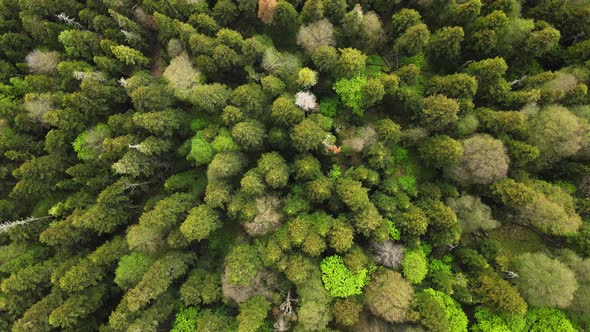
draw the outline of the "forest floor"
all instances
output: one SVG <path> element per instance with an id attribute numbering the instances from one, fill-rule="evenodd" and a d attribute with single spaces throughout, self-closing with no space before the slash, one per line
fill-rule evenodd
<path id="1" fill-rule="evenodd" d="M 161 52 L 161 48 L 157 42 L 156 40 L 155 43 L 150 45 L 151 53 L 150 58 L 151 56 L 151 64 L 152 62 L 151 73 L 157 78 L 161 78 L 163 74 L 164 69 L 163 68 L 163 63 L 164 61 Z"/>
<path id="2" fill-rule="evenodd" d="M 543 238 L 529 229 L 518 225 L 511 224 L 509 225 L 504 225 L 496 229 L 489 231 L 490 238 L 499 241 L 504 249 L 513 257 L 517 256 L 523 253 L 530 252 L 546 251 L 547 247 L 544 243 Z"/>
<path id="3" fill-rule="evenodd" d="M 140 6 L 136 6 L 134 10 L 135 17 L 140 24 L 144 30 L 146 36 L 148 36 L 150 54 L 151 64 L 151 73 L 157 78 L 161 78 L 163 74 L 164 68 L 164 60 L 162 56 L 162 50 L 157 38 L 157 25 L 152 16 L 148 16 L 143 10 Z"/>

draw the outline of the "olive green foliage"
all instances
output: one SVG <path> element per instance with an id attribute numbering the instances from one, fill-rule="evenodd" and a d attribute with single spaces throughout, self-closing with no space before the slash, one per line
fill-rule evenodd
<path id="1" fill-rule="evenodd" d="M 326 136 L 326 133 L 319 124 L 308 118 L 293 127 L 291 131 L 290 137 L 296 150 L 303 152 L 313 150 L 319 148 Z"/>
<path id="2" fill-rule="evenodd" d="M 482 274 L 478 280 L 478 287 L 474 289 L 474 292 L 482 298 L 482 302 L 500 312 L 512 316 L 523 316 L 527 309 L 527 305 L 525 301 L 518 292 L 515 287 L 495 273 L 489 273 L 487 274 Z"/>
<path id="3" fill-rule="evenodd" d="M 115 283 L 120 287 L 124 289 L 128 289 L 136 285 L 141 279 L 143 275 L 153 263 L 155 259 L 148 255 L 141 253 L 135 252 L 128 255 L 121 257 L 115 272 Z"/>
<path id="4" fill-rule="evenodd" d="M 140 52 L 132 48 L 122 45 L 117 46 L 111 46 L 111 50 L 117 59 L 128 65 L 146 65 L 149 63 L 149 59 Z"/>
<path id="5" fill-rule="evenodd" d="M 366 69 L 366 64 L 367 56 L 363 54 L 360 50 L 352 48 L 346 48 L 344 49 L 340 49 L 340 54 L 335 64 L 337 69 L 338 76 L 345 78 L 351 78 L 363 74 Z"/>
<path id="6" fill-rule="evenodd" d="M 237 325 L 233 317 L 228 316 L 222 312 L 209 309 L 204 309 L 198 313 L 197 320 L 197 327 L 195 331 L 199 332 L 216 331 L 222 331 L 225 329 L 230 329 L 237 330 Z"/>
<path id="7" fill-rule="evenodd" d="M 99 37 L 94 33 L 90 31 L 64 30 L 59 34 L 58 39 L 63 46 L 67 54 L 73 57 L 80 57 L 88 60 L 92 58 L 93 54 L 98 51 L 99 45 Z"/>
<path id="8" fill-rule="evenodd" d="M 564 107 L 550 107 L 538 113 L 536 117 L 532 119 L 529 131 L 530 135 L 528 142 L 533 145 L 538 147 L 540 152 L 539 160 L 545 162 L 552 163 L 574 154 L 584 146 L 585 142 L 585 134 L 588 130 L 587 124 L 584 124 L 582 120 L 578 118 Z"/>
<path id="9" fill-rule="evenodd" d="M 258 150 L 263 146 L 266 135 L 263 125 L 257 121 L 244 121 L 236 124 L 232 129 L 232 136 L 237 143 L 244 148 L 248 150 Z"/>
<path id="10" fill-rule="evenodd" d="M 455 74 L 444 76 L 437 76 L 433 77 L 428 86 L 427 91 L 430 94 L 442 94 L 451 98 L 471 98 L 475 95 L 478 85 L 475 77 L 461 73 L 459 74 Z"/>
<path id="11" fill-rule="evenodd" d="M 483 203 L 479 197 L 464 195 L 459 197 L 449 199 L 448 204 L 455 212 L 464 233 L 470 233 L 479 230 L 479 229 L 486 230 L 494 229 L 500 225 L 498 221 L 494 219 L 491 214 L 491 208 Z"/>
<path id="12" fill-rule="evenodd" d="M 424 99 L 424 105 L 420 115 L 421 116 L 423 125 L 428 128 L 434 130 L 442 130 L 454 124 L 458 119 L 457 113 L 459 112 L 459 104 L 454 100 L 441 95 L 434 95 Z"/>
<path id="13" fill-rule="evenodd" d="M 449 166 L 445 169 L 445 174 L 460 183 L 465 184 L 489 184 L 506 176 L 509 166 L 509 158 L 506 153 L 506 150 L 502 142 L 488 135 L 477 135 L 463 141 L 463 154 L 457 163 Z"/>
<path id="14" fill-rule="evenodd" d="M 420 322 L 432 331 L 467 331 L 467 318 L 458 303 L 445 293 L 428 288 L 418 294 L 416 299 L 417 305 L 417 309 L 420 314 Z"/>
<path id="15" fill-rule="evenodd" d="M 299 25 L 297 17 L 297 11 L 292 4 L 284 0 L 279 0 L 274 10 L 273 18 L 268 30 L 270 35 L 272 36 L 275 43 L 283 45 L 292 45 L 294 41 Z"/>
<path id="16" fill-rule="evenodd" d="M 439 168 L 451 164 L 457 163 L 463 155 L 463 146 L 457 141 L 445 135 L 439 135 L 432 137 L 419 148 L 421 157 L 428 163 Z"/>
<path id="17" fill-rule="evenodd" d="M 426 230 L 428 226 L 428 218 L 420 208 L 414 206 L 410 206 L 405 212 L 396 215 L 396 221 L 401 227 L 404 232 L 411 235 L 417 235 L 417 236 L 425 234 Z"/>
<path id="18" fill-rule="evenodd" d="M 420 52 L 427 46 L 430 39 L 430 32 L 425 24 L 416 24 L 406 29 L 405 31 L 396 41 L 394 48 L 397 51 L 405 54 L 414 55 Z"/>
<path id="19" fill-rule="evenodd" d="M 46 0 L 5 0 L 0 3 L 0 331 L 265 331 L 497 331 L 508 332 L 588 330 L 590 325 L 590 132 L 590 4 L 583 0 L 459 0 L 455 1 L 323 0 Z"/>
<path id="20" fill-rule="evenodd" d="M 239 325 L 238 324 L 239 331 L 250 332 L 254 332 L 258 330 L 264 323 L 267 314 L 270 309 L 270 304 L 263 296 L 258 295 L 241 304 L 240 305 L 240 312 L 237 318 Z"/>
<path id="21" fill-rule="evenodd" d="M 400 125 L 391 120 L 387 118 L 380 121 L 377 125 L 376 129 L 379 136 L 381 140 L 394 144 L 398 142 L 401 138 L 401 129 Z"/>
<path id="22" fill-rule="evenodd" d="M 337 50 L 333 47 L 329 46 L 320 46 L 313 52 L 312 56 L 312 60 L 314 64 L 320 71 L 325 72 L 330 72 L 335 70 L 336 63 L 338 59 L 338 54 Z"/>
<path id="23" fill-rule="evenodd" d="M 293 99 L 282 96 L 274 101 L 272 105 L 271 114 L 272 117 L 277 124 L 285 126 L 291 126 L 298 123 L 302 121 L 304 117 L 304 112 L 297 107 Z"/>
<path id="24" fill-rule="evenodd" d="M 273 153 L 263 154 L 258 161 L 258 167 L 264 178 L 266 183 L 269 187 L 274 189 L 281 188 L 287 185 L 288 180 L 289 176 L 289 169 L 285 161 L 281 156 L 281 155 L 275 152 L 271 152 Z"/>
<path id="25" fill-rule="evenodd" d="M 300 319 L 299 320 L 301 327 L 307 330 L 317 330 L 325 328 L 331 319 L 331 311 L 325 306 L 329 306 L 332 298 L 327 290 L 323 286 L 318 271 L 309 278 L 302 283 L 299 284 L 299 294 L 301 298 L 301 306 L 299 312 Z"/>
<path id="26" fill-rule="evenodd" d="M 520 277 L 517 283 L 518 288 L 530 305 L 538 306 L 553 306 L 561 308 L 567 307 L 572 301 L 577 285 L 577 281 L 574 273 L 564 264 L 541 253 L 526 253 L 517 257 L 515 264 L 516 269 Z"/>
<path id="27" fill-rule="evenodd" d="M 254 278 L 261 268 L 261 263 L 254 248 L 246 245 L 238 245 L 232 249 L 226 258 L 226 273 L 229 282 L 237 286 L 243 286 L 249 284 L 252 279 Z"/>
<path id="28" fill-rule="evenodd" d="M 231 91 L 226 85 L 215 83 L 213 84 L 203 85 L 199 85 L 193 88 L 190 92 L 188 99 L 199 109 L 209 113 L 220 113 L 227 104 L 227 101 L 230 97 Z"/>
<path id="29" fill-rule="evenodd" d="M 339 325 L 348 326 L 353 325 L 358 322 L 359 316 L 362 309 L 362 304 L 352 298 L 345 299 L 337 299 L 333 304 L 332 310 L 335 316 L 334 318 Z"/>
<path id="30" fill-rule="evenodd" d="M 186 239 L 200 241 L 207 238 L 210 234 L 212 232 L 220 226 L 219 218 L 217 213 L 206 205 L 202 204 L 190 210 L 187 218 L 180 226 L 180 231 Z"/>
<path id="31" fill-rule="evenodd" d="M 462 27 L 454 26 L 456 27 L 444 27 L 433 34 L 429 40 L 428 47 L 428 54 L 433 57 L 433 61 L 451 61 L 456 60 L 460 55 L 462 41 L 463 42 L 465 34 Z"/>
<path id="32" fill-rule="evenodd" d="M 325 116 L 329 117 L 333 117 L 337 115 L 338 109 L 338 100 L 334 98 L 326 98 L 320 102 L 320 113 Z"/>
<path id="33" fill-rule="evenodd" d="M 491 187 L 504 203 L 516 210 L 523 221 L 545 233 L 552 234 L 570 234 L 579 229 L 582 223 L 580 216 L 576 212 L 573 203 L 572 197 L 559 187 L 543 181 L 535 181 L 527 183 L 519 183 L 511 179 L 500 180 Z"/>
<path id="34" fill-rule="evenodd" d="M 404 8 L 399 11 L 393 14 L 391 19 L 392 19 L 391 31 L 394 36 L 398 37 L 408 28 L 415 25 L 419 24 L 421 21 L 421 16 L 419 12 L 413 9 Z"/>
<path id="35" fill-rule="evenodd" d="M 187 280 L 182 285 L 180 288 L 180 297 L 182 302 L 186 305 L 190 305 L 209 304 L 218 301 L 221 297 L 221 283 L 220 276 L 214 273 L 208 272 L 205 270 L 197 268 L 191 271 Z"/>
<path id="36" fill-rule="evenodd" d="M 391 322 L 405 322 L 408 318 L 408 311 L 410 307 L 413 294 L 413 289 L 407 281 L 397 272 L 387 270 L 382 272 L 377 272 L 373 274 L 371 282 L 366 286 L 365 302 L 372 313 L 385 320 Z"/>
<path id="37" fill-rule="evenodd" d="M 193 258 L 191 255 L 175 252 L 171 252 L 158 260 L 148 269 L 136 286 L 127 292 L 127 296 L 128 302 L 127 306 L 130 311 L 137 311 L 149 303 L 153 299 L 167 290 L 174 280 L 183 275 Z M 167 273 L 166 271 L 172 271 Z"/>

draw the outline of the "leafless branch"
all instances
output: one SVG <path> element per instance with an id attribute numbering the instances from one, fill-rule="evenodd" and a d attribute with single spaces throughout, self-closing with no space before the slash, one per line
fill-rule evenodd
<path id="1" fill-rule="evenodd" d="M 298 300 L 291 298 L 291 293 L 289 290 L 285 299 L 281 304 L 279 307 L 280 311 L 287 317 L 292 317 L 290 316 L 294 315 L 293 307 L 292 303 L 297 302 Z"/>
<path id="2" fill-rule="evenodd" d="M 470 64 L 476 61 L 473 60 L 469 60 L 467 61 L 458 68 L 458 71 L 461 71 L 462 70 Z"/>
<path id="3" fill-rule="evenodd" d="M 68 24 L 75 26 L 77 29 L 82 30 L 84 29 L 82 25 L 79 23 L 75 21 L 75 19 L 69 17 L 64 13 L 63 12 L 55 16 L 59 19 L 57 20 L 59 20 Z"/>
<path id="4" fill-rule="evenodd" d="M 524 80 L 528 77 L 528 75 L 524 75 L 524 76 L 518 78 L 510 82 L 509 83 L 510 86 L 513 86 L 518 84 Z"/>
<path id="5" fill-rule="evenodd" d="M 52 218 L 52 216 L 46 216 L 42 217 L 29 217 L 22 219 L 14 221 L 10 221 L 2 224 L 0 224 L 0 233 L 2 233 L 6 232 L 10 229 L 19 225 L 23 225 L 27 224 L 31 222 L 48 219 Z"/>

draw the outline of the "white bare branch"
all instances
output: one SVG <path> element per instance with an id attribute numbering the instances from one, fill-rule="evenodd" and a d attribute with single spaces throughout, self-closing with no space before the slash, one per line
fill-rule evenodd
<path id="1" fill-rule="evenodd" d="M 82 25 L 79 23 L 74 20 L 76 19 L 71 18 L 64 13 L 63 12 L 55 16 L 59 19 L 59 20 L 68 24 L 75 26 L 77 29 L 82 30 L 84 29 Z"/>
<path id="2" fill-rule="evenodd" d="M 20 225 L 24 225 L 29 223 L 31 222 L 48 219 L 52 218 L 52 216 L 46 216 L 42 217 L 28 217 L 23 219 L 12 221 L 7 222 L 2 224 L 0 224 L 0 233 L 2 233 L 6 232 L 10 229 Z"/>
<path id="3" fill-rule="evenodd" d="M 284 315 L 280 315 L 274 323 L 273 326 L 273 331 L 278 332 L 285 332 L 289 330 L 290 329 L 290 325 L 288 321 L 286 320 L 285 319 Z"/>

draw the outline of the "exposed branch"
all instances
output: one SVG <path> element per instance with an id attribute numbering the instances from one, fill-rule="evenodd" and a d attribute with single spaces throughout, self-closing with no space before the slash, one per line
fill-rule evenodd
<path id="1" fill-rule="evenodd" d="M 579 38 L 584 36 L 585 34 L 585 32 L 581 32 L 577 34 L 564 39 L 564 41 L 566 41 L 573 40 L 572 44 L 576 44 L 577 43 Z"/>
<path id="2" fill-rule="evenodd" d="M 519 276 L 516 272 L 510 271 L 502 271 L 506 273 L 506 278 L 509 279 L 514 279 L 519 277 Z"/>
<path id="3" fill-rule="evenodd" d="M 139 186 L 149 184 L 153 182 L 151 181 L 145 181 L 147 182 L 133 183 L 124 183 L 124 190 L 130 189 L 134 190 L 133 189 Z"/>
<path id="4" fill-rule="evenodd" d="M 128 145 L 128 148 L 133 149 L 139 149 L 141 145 L 142 144 L 135 144 L 133 145 Z"/>
<path id="5" fill-rule="evenodd" d="M 524 76 L 518 78 L 510 82 L 509 83 L 510 86 L 513 86 L 518 84 L 524 80 L 528 77 L 528 75 L 524 75 Z"/>
<path id="6" fill-rule="evenodd" d="M 469 60 L 467 61 L 458 68 L 458 71 L 461 71 L 462 70 L 470 64 L 476 61 L 473 60 Z"/>
<path id="7" fill-rule="evenodd" d="M 61 21 L 74 26 L 78 29 L 81 30 L 85 29 L 84 28 L 81 24 L 75 21 L 75 19 L 69 17 L 64 13 L 63 12 L 55 16 Z"/>
<path id="8" fill-rule="evenodd" d="M 128 42 L 140 42 L 141 40 L 141 36 L 133 32 L 131 32 L 121 29 L 121 32 L 125 37 Z"/>
<path id="9" fill-rule="evenodd" d="M 78 80 L 83 80 L 87 78 L 94 79 L 98 81 L 99 82 L 103 82 L 107 79 L 106 78 L 101 72 L 91 72 L 75 71 L 72 73 L 72 77 Z"/>
<path id="10" fill-rule="evenodd" d="M 290 325 L 288 321 L 286 321 L 284 315 L 281 314 L 274 323 L 273 326 L 273 331 L 278 332 L 284 332 L 289 330 L 290 329 Z"/>
<path id="11" fill-rule="evenodd" d="M 10 229 L 19 225 L 23 225 L 27 224 L 31 222 L 48 219 L 52 218 L 52 216 L 46 216 L 42 217 L 27 217 L 27 218 L 14 221 L 10 221 L 2 224 L 0 224 L 0 233 L 2 233 L 6 232 Z"/>
<path id="12" fill-rule="evenodd" d="M 291 293 L 289 290 L 284 301 L 283 302 L 279 307 L 280 310 L 285 316 L 290 317 L 294 315 L 293 307 L 291 303 L 299 301 L 291 298 Z"/>

